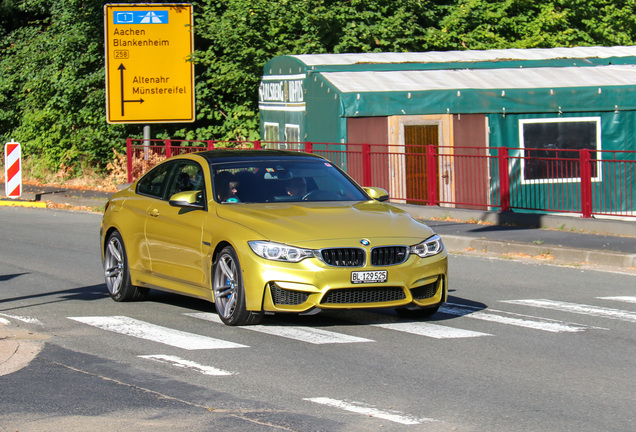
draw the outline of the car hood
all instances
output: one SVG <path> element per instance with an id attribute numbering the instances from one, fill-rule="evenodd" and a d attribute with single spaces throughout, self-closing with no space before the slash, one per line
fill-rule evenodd
<path id="1" fill-rule="evenodd" d="M 313 242 L 323 242 L 329 240 L 354 239 L 357 243 L 361 238 L 390 239 L 416 242 L 430 237 L 434 232 L 427 226 L 415 220 L 404 210 L 376 201 L 361 202 L 280 203 L 266 204 L 223 204 L 217 207 L 217 213 L 219 217 L 244 226 L 256 232 L 265 239 L 298 246 L 311 247 Z"/>

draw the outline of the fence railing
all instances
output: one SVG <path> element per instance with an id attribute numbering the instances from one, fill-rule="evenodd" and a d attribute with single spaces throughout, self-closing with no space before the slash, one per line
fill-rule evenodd
<path id="1" fill-rule="evenodd" d="M 388 190 L 392 202 L 499 211 L 524 211 L 579 214 L 587 218 L 597 215 L 636 217 L 636 151 L 603 151 L 595 149 L 570 150 L 481 147 L 450 147 L 430 145 L 391 145 L 316 143 L 239 142 L 127 139 L 128 182 L 137 179 L 147 170 L 162 160 L 176 155 L 218 148 L 243 149 L 282 148 L 321 155 L 344 170 L 362 186 L 377 186 Z"/>

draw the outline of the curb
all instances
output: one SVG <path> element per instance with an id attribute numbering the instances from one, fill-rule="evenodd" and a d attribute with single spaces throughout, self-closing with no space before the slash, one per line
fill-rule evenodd
<path id="1" fill-rule="evenodd" d="M 47 208 L 46 202 L 24 201 L 20 201 L 0 199 L 0 206 L 11 207 L 19 207 L 42 208 Z"/>
<path id="2" fill-rule="evenodd" d="M 44 346 L 44 342 L 47 336 L 34 333 L 19 327 L 12 327 L 0 320 L 0 376 L 6 375 L 17 371 L 28 365 L 38 354 Z"/>
<path id="3" fill-rule="evenodd" d="M 636 268 L 636 254 L 627 254 L 608 251 L 589 250 L 548 245 L 535 245 L 524 243 L 509 242 L 448 235 L 443 235 L 443 241 L 446 248 L 450 253 L 463 253 L 473 250 L 489 253 L 508 254 L 524 254 L 532 256 L 551 256 L 554 262 L 571 264 L 580 263 L 603 266 L 626 268 Z"/>
<path id="4" fill-rule="evenodd" d="M 427 220 L 438 219 L 443 220 L 447 218 L 463 222 L 471 222 L 480 221 L 495 225 L 507 225 L 531 228 L 547 228 L 580 231 L 588 233 L 636 237 L 636 217 L 618 217 L 614 218 L 606 217 L 583 218 L 579 215 L 523 213 L 488 211 L 432 206 L 426 206 L 395 203 L 390 204 L 410 213 L 413 217 Z"/>

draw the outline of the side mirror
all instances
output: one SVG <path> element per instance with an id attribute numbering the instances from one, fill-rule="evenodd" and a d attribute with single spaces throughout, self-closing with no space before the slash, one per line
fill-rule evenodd
<path id="1" fill-rule="evenodd" d="M 365 192 L 373 199 L 374 199 L 378 201 L 388 201 L 389 199 L 389 195 L 387 191 L 385 189 L 377 187 L 364 187 Z"/>
<path id="2" fill-rule="evenodd" d="M 175 207 L 195 209 L 203 209 L 204 205 L 199 202 L 199 198 L 203 191 L 186 191 L 184 192 L 180 192 L 171 196 L 169 202 L 170 205 Z"/>

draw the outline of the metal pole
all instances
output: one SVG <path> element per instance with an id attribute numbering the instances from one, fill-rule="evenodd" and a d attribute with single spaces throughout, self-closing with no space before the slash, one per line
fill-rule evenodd
<path id="1" fill-rule="evenodd" d="M 150 144 L 151 134 L 150 125 L 145 125 L 143 128 L 143 136 L 144 142 L 143 140 L 144 150 L 144 160 L 148 161 L 149 157 L 149 154 L 148 147 Z"/>

